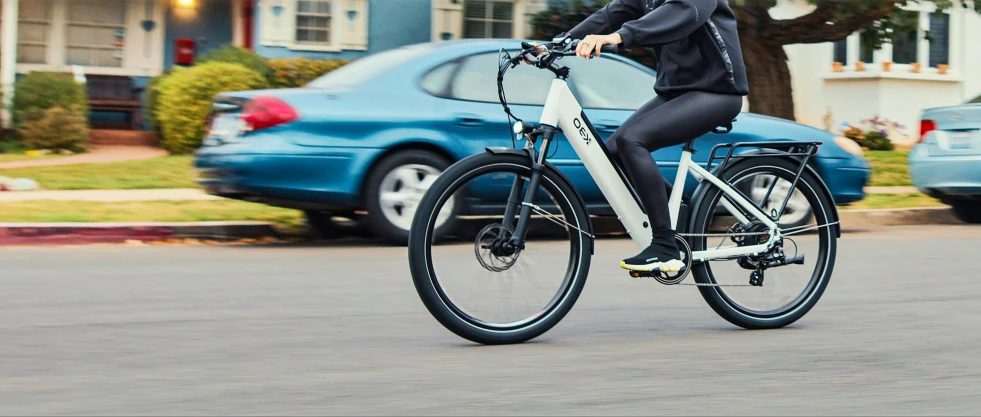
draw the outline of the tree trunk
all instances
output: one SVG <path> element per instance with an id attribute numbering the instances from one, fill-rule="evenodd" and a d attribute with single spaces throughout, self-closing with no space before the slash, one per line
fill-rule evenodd
<path id="1" fill-rule="evenodd" d="M 787 56 L 782 45 L 754 36 L 741 37 L 740 42 L 746 67 L 750 93 L 748 97 L 751 112 L 795 121 L 793 93 Z"/>

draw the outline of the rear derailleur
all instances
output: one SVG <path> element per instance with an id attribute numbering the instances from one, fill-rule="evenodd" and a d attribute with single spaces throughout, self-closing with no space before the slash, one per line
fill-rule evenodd
<path id="1" fill-rule="evenodd" d="M 738 258 L 737 262 L 742 268 L 753 271 L 750 275 L 749 284 L 753 286 L 762 286 L 765 276 L 764 271 L 769 268 L 777 267 L 791 264 L 804 265 L 804 255 L 795 256 L 791 258 L 787 258 L 784 252 L 783 239 L 778 239 L 766 253 Z M 758 235 L 738 235 L 729 238 L 739 246 L 750 246 L 768 243 L 770 234 L 760 234 Z M 737 224 L 730 228 L 730 233 L 766 233 L 770 230 L 765 224 L 754 222 L 747 226 Z"/>

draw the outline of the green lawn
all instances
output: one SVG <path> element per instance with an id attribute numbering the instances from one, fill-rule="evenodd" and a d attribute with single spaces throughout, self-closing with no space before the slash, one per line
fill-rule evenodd
<path id="1" fill-rule="evenodd" d="M 0 163 L 7 162 L 13 162 L 29 160 L 37 160 L 50 159 L 64 157 L 63 155 L 46 155 L 30 156 L 23 153 L 0 153 Z"/>
<path id="2" fill-rule="evenodd" d="M 98 164 L 86 164 L 6 169 L 0 169 L 0 176 L 19 178 L 30 178 L 39 182 L 44 189 L 55 190 L 122 189 L 196 188 L 195 175 L 191 165 L 192 157 L 188 155 L 179 155 L 143 160 Z"/>
<path id="3" fill-rule="evenodd" d="M 908 173 L 908 168 L 907 159 L 908 151 L 868 151 L 863 155 L 871 163 L 873 170 L 873 175 L 869 185 L 874 186 L 908 186 L 912 184 Z"/>
<path id="4" fill-rule="evenodd" d="M 35 201 L 7 202 L 0 205 L 0 222 L 124 222 L 141 221 L 164 222 L 225 221 L 237 220 L 264 221 L 291 228 L 298 227 L 303 224 L 302 212 L 254 203 L 230 200 L 208 201 L 160 201 L 138 202 L 99 202 L 39 200 Z"/>
<path id="5" fill-rule="evenodd" d="M 842 210 L 863 209 L 909 208 L 920 207 L 930 207 L 945 206 L 939 200 L 917 193 L 893 195 L 887 194 L 869 194 L 862 200 L 845 207 L 838 207 Z"/>

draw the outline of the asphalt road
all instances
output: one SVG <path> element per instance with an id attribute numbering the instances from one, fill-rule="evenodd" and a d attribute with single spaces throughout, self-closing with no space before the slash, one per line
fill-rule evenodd
<path id="1" fill-rule="evenodd" d="M 626 252 L 635 252 L 628 240 L 601 240 L 586 287 L 578 304 L 561 324 L 531 344 L 499 347 L 474 346 L 449 333 L 428 315 L 416 296 L 409 277 L 405 249 L 379 246 L 221 246 L 0 248 L 0 414 L 170 415 L 439 414 L 549 415 L 752 414 L 913 414 L 976 415 L 981 413 L 981 227 L 895 227 L 845 235 L 840 242 L 837 270 L 826 294 L 815 310 L 792 327 L 774 331 L 739 331 L 713 313 L 693 288 L 664 287 L 654 281 L 630 279 L 615 266 Z"/>

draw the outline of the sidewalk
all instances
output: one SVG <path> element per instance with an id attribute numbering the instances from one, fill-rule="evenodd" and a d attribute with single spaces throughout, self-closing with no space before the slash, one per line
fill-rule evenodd
<path id="1" fill-rule="evenodd" d="M 219 200 L 223 198 L 209 195 L 198 189 L 150 189 L 148 190 L 85 190 L 51 191 L 0 192 L 0 202 L 32 201 L 41 200 L 76 201 L 109 202 L 148 201 L 194 201 Z M 901 194 L 918 193 L 916 187 L 866 187 L 866 194 Z"/>
<path id="2" fill-rule="evenodd" d="M 223 198 L 209 195 L 198 189 L 150 189 L 148 190 L 71 190 L 49 191 L 0 192 L 0 202 L 32 201 L 43 200 L 74 201 L 109 202 L 152 201 L 188 201 L 219 200 Z"/>
<path id="3" fill-rule="evenodd" d="M 89 152 L 81 154 L 50 159 L 29 160 L 0 163 L 0 169 L 66 165 L 100 163 L 118 162 L 136 160 L 150 159 L 169 155 L 167 151 L 159 148 L 146 146 L 126 146 L 96 145 L 91 148 Z"/>

